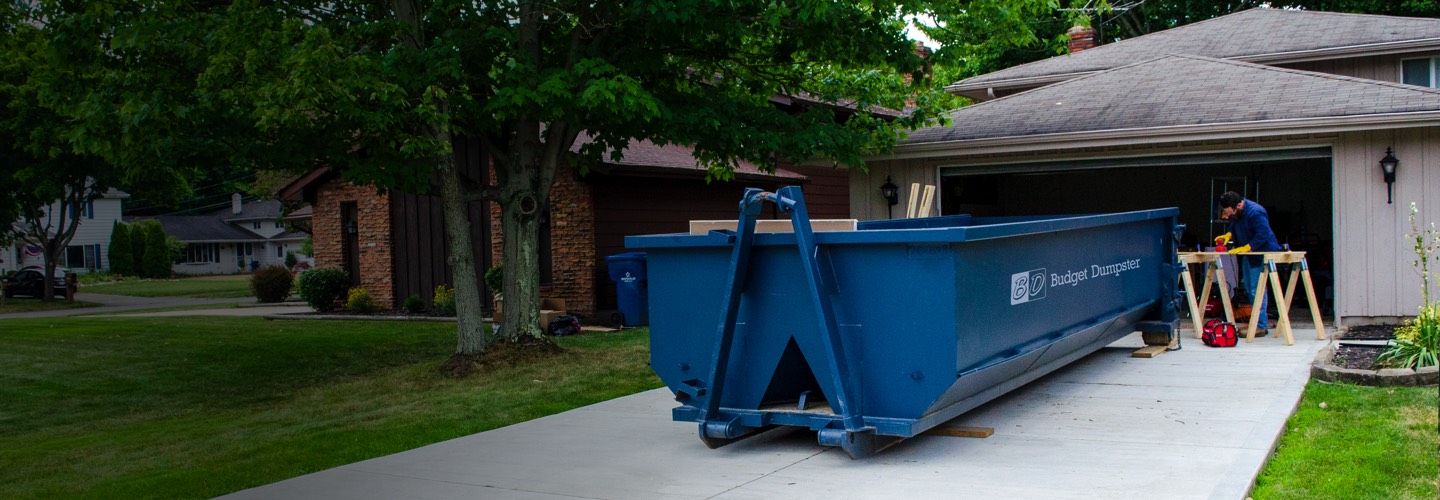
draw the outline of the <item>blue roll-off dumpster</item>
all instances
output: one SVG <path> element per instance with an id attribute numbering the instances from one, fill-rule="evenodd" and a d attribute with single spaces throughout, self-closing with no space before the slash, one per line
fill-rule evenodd
<path id="1" fill-rule="evenodd" d="M 715 448 L 775 426 L 799 426 L 816 431 L 821 445 L 841 447 L 854 458 L 864 456 L 922 432 L 1088 354 L 1136 330 L 1172 337 L 1178 325 L 1175 307 L 1177 209 L 1165 209 L 1091 216 L 982 218 L 966 216 L 863 222 L 853 231 L 812 232 L 799 187 L 785 187 L 773 193 L 747 188 L 735 231 L 626 237 L 627 248 L 646 249 L 651 300 L 651 365 L 682 405 L 672 411 L 676 421 L 698 422 L 701 441 Z M 791 217 L 794 233 L 754 234 L 755 220 L 767 200 Z"/>
<path id="2" fill-rule="evenodd" d="M 648 298 L 646 252 L 629 252 L 606 257 L 609 277 L 617 286 L 617 306 L 622 316 L 622 326 L 643 326 L 649 324 L 648 311 Z"/>

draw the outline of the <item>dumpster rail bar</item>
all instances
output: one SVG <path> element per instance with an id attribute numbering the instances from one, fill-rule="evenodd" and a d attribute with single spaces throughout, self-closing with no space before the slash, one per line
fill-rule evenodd
<path id="1" fill-rule="evenodd" d="M 675 421 L 696 422 L 700 440 L 713 449 L 779 426 L 805 427 L 816 433 L 819 444 L 839 447 L 853 458 L 867 456 L 927 430 L 1085 356 L 1135 330 L 1173 335 L 1178 326 L 1175 299 L 1177 209 L 1086 216 L 979 218 L 956 216 L 861 223 L 855 231 L 814 232 L 799 186 L 770 191 L 745 189 L 734 230 L 626 237 L 628 248 L 646 248 L 651 290 L 651 365 L 682 404 L 671 412 Z M 756 234 L 757 219 L 768 202 L 788 216 L 794 233 Z"/>
<path id="2" fill-rule="evenodd" d="M 733 234 L 734 243 L 726 279 L 725 294 L 714 346 L 715 360 L 704 383 L 696 380 L 683 383 L 693 388 L 689 395 L 696 396 L 709 392 L 697 418 L 701 440 L 712 448 L 725 445 L 750 434 L 753 428 L 742 425 L 740 414 L 720 412 L 721 396 L 733 346 L 741 295 L 745 288 L 755 231 L 756 221 L 764 201 L 774 202 L 792 220 L 795 241 L 804 270 L 820 342 L 823 347 L 822 367 L 811 367 L 827 370 L 832 381 L 830 409 L 842 427 L 822 433 L 821 442 L 832 441 L 854 455 L 866 455 L 877 450 L 863 442 L 853 451 L 856 440 L 846 438 L 856 433 L 867 432 L 873 435 L 874 427 L 864 427 L 861 415 L 850 406 L 855 397 L 850 391 L 854 384 L 844 382 L 852 380 L 835 323 L 833 308 L 827 289 L 819 251 L 799 186 L 787 186 L 773 193 L 754 188 L 747 188 L 741 201 L 737 229 Z M 805 401 L 802 397 L 799 408 L 804 408 Z"/>

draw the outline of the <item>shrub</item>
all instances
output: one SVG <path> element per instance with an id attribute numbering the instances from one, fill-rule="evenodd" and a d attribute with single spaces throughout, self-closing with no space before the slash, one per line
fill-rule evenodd
<path id="1" fill-rule="evenodd" d="M 111 238 L 109 246 L 110 271 L 115 274 L 123 275 L 135 275 L 134 268 L 133 249 L 130 239 L 128 226 L 117 220 L 113 225 Z"/>
<path id="2" fill-rule="evenodd" d="M 1395 343 L 1376 360 L 1387 366 L 1403 368 L 1416 368 L 1440 365 L 1440 325 L 1440 303 L 1432 303 L 1421 307 L 1419 315 L 1412 321 L 1407 321 L 1405 325 L 1397 329 Z"/>
<path id="3" fill-rule="evenodd" d="M 338 308 L 346 297 L 350 286 L 350 277 L 346 271 L 335 268 L 315 268 L 301 274 L 298 280 L 299 294 L 304 301 L 319 312 L 329 312 Z"/>
<path id="4" fill-rule="evenodd" d="M 130 258 L 130 266 L 131 274 L 140 278 L 147 278 L 149 277 L 144 266 L 144 259 L 147 235 L 146 229 L 151 221 L 145 220 L 141 220 L 129 225 L 128 235 L 131 247 Z"/>
<path id="5" fill-rule="evenodd" d="M 167 243 L 163 227 L 157 222 L 152 221 L 145 230 L 145 251 L 143 263 L 142 275 L 151 278 L 167 278 L 171 276 L 173 267 L 170 248 Z"/>
<path id="6" fill-rule="evenodd" d="M 440 284 L 434 291 L 434 307 L 437 313 L 443 316 L 456 316 L 455 295 L 454 288 L 444 284 Z"/>
<path id="7" fill-rule="evenodd" d="M 294 252 L 286 252 L 284 263 L 285 267 L 289 268 L 293 268 L 298 264 L 298 260 Z"/>
<path id="8" fill-rule="evenodd" d="M 294 277 L 286 267 L 275 265 L 259 268 L 251 277 L 251 288 L 258 301 L 264 303 L 275 303 L 282 302 L 289 297 L 294 283 Z"/>
<path id="9" fill-rule="evenodd" d="M 355 287 L 348 290 L 347 304 L 347 308 L 353 312 L 364 314 L 374 312 L 377 308 L 368 290 L 363 287 Z"/>
<path id="10" fill-rule="evenodd" d="M 483 278 L 484 282 L 492 294 L 499 296 L 503 289 L 503 264 L 492 267 L 486 271 Z"/>
<path id="11" fill-rule="evenodd" d="M 403 301 L 402 306 L 403 310 L 410 314 L 419 314 L 425 311 L 425 304 L 419 295 L 413 294 Z"/>
<path id="12" fill-rule="evenodd" d="M 116 275 L 107 270 L 99 270 L 95 272 L 83 273 L 79 273 L 77 279 L 78 284 L 83 285 L 91 285 L 116 281 Z"/>

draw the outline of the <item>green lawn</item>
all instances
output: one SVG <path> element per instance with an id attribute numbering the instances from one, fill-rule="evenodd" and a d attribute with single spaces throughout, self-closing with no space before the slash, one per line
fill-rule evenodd
<path id="1" fill-rule="evenodd" d="M 65 302 L 63 298 L 48 302 L 43 301 L 39 299 L 27 297 L 4 298 L 4 305 L 0 305 L 0 314 L 33 312 L 68 309 L 84 308 L 100 306 L 101 304 L 92 302 L 78 301 L 73 304 Z"/>
<path id="2" fill-rule="evenodd" d="M 229 298 L 252 297 L 253 293 L 250 287 L 249 275 L 213 276 L 186 278 L 167 280 L 131 280 L 81 287 L 79 292 L 142 297 L 175 297 L 180 296 L 202 298 Z"/>
<path id="3" fill-rule="evenodd" d="M 1440 496 L 1437 450 L 1440 446 L 1440 432 L 1437 428 L 1437 402 L 1440 398 L 1436 387 L 1404 388 L 1368 387 L 1310 381 L 1296 414 L 1287 421 L 1287 429 L 1274 456 L 1260 475 L 1252 495 L 1256 500 L 1285 498 L 1302 499 L 1434 499 Z"/>
<path id="4" fill-rule="evenodd" d="M 648 333 L 643 331 L 562 338 L 567 353 L 552 359 L 459 380 L 438 376 L 434 369 L 454 348 L 453 324 L 382 322 L 268 322 L 257 318 L 183 317 L 179 318 L 85 318 L 6 320 L 0 335 L 0 498 L 107 497 L 210 497 L 547 415 L 660 386 L 648 365 Z"/>

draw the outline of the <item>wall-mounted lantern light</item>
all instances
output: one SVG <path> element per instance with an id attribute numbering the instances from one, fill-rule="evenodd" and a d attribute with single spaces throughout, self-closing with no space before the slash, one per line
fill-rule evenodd
<path id="1" fill-rule="evenodd" d="M 1384 181 L 1387 185 L 1387 204 L 1393 203 L 1393 187 L 1396 177 L 1396 172 L 1399 160 L 1394 157 L 1392 153 L 1392 148 L 1387 147 L 1386 155 L 1379 161 L 1380 167 L 1382 171 Z"/>
<path id="2" fill-rule="evenodd" d="M 886 181 L 880 188 L 882 195 L 886 200 L 888 204 L 887 209 L 887 219 L 891 216 L 890 211 L 892 207 L 898 204 L 898 187 L 892 183 L 890 176 L 887 175 Z"/>

